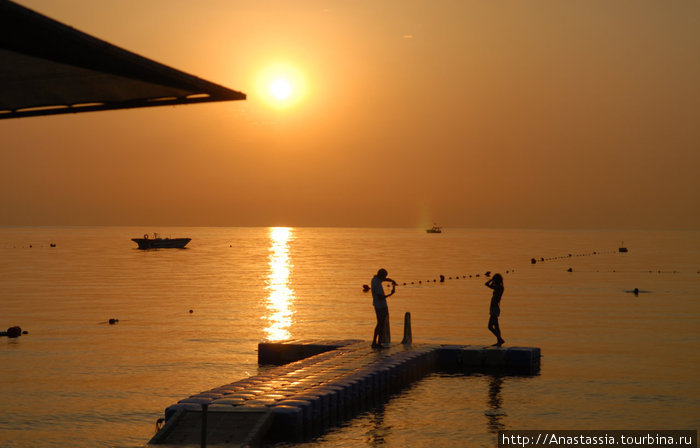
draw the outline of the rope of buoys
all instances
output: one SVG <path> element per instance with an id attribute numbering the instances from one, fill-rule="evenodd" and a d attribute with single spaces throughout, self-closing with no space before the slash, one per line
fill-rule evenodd
<path id="1" fill-rule="evenodd" d="M 402 286 L 419 285 L 434 283 L 445 283 L 446 280 L 456 280 L 463 279 L 480 278 L 482 275 L 487 278 L 491 276 L 491 271 L 487 271 L 483 274 L 466 274 L 446 277 L 445 275 L 441 274 L 436 278 L 424 280 L 420 280 L 408 282 L 409 281 L 400 283 Z M 367 292 L 371 289 L 369 285 L 362 284 L 363 292 Z M 515 271 L 515 269 L 510 269 L 505 271 L 506 274 L 508 274 Z"/>
<path id="2" fill-rule="evenodd" d="M 13 245 L 10 247 L 13 249 L 18 249 L 34 248 L 34 244 L 30 244 L 26 246 L 22 245 L 21 246 Z M 49 243 L 48 247 L 42 244 L 38 245 L 37 247 L 43 248 L 47 247 L 54 248 L 58 247 L 56 243 Z M 4 248 L 10 248 L 9 244 L 8 246 L 1 246 Z"/>
<path id="3" fill-rule="evenodd" d="M 531 258 L 530 263 L 533 264 L 539 263 L 547 261 L 552 261 L 565 259 L 569 259 L 575 257 L 580 257 L 597 255 L 606 254 L 614 254 L 619 252 L 616 250 L 614 251 L 594 251 L 590 253 L 586 253 L 574 254 L 570 253 L 564 256 L 559 256 L 544 258 L 546 257 L 541 257 L 537 258 L 535 257 Z"/>
<path id="4" fill-rule="evenodd" d="M 576 254 L 570 253 L 564 256 L 532 258 L 531 260 L 531 264 L 541 263 L 541 262 L 568 259 L 575 257 L 589 256 L 607 254 L 615 254 L 619 252 L 617 250 L 601 251 L 597 251 Z M 470 278 L 479 278 L 482 274 L 478 274 L 461 275 L 446 277 L 440 273 L 439 280 L 437 278 L 407 282 L 403 282 L 400 284 L 404 286 L 415 285 L 420 285 L 434 283 L 445 283 L 446 280 L 454 280 Z M 369 285 L 365 284 L 362 286 L 363 292 L 367 292 L 371 289 Z M 491 271 L 487 271 L 482 275 L 487 278 L 491 276 Z M 515 269 L 511 269 L 504 271 L 507 274 L 515 271 Z M 567 272 L 573 272 L 573 268 L 569 268 Z"/>
<path id="5" fill-rule="evenodd" d="M 541 263 L 546 261 L 569 260 L 575 257 L 579 257 L 608 254 L 618 254 L 618 250 L 609 250 L 607 251 L 595 251 L 588 253 L 582 253 L 576 254 L 570 253 L 564 256 L 532 258 L 531 264 Z M 399 283 L 404 286 L 443 283 L 447 280 L 454 280 L 470 278 L 479 278 L 482 274 L 461 275 L 445 277 L 445 275 L 440 274 L 438 278 Z M 681 272 L 677 270 L 670 271 L 656 270 L 651 269 L 647 271 L 628 271 L 631 272 L 643 272 L 663 274 L 678 274 Z M 370 291 L 370 286 L 366 284 L 362 285 L 364 293 Z M 490 277 L 492 271 L 487 271 L 482 275 L 485 277 Z M 515 268 L 503 271 L 507 274 L 515 272 Z M 566 271 L 571 273 L 575 271 L 570 266 Z M 619 271 L 613 270 L 609 272 L 617 272 Z M 696 272 L 700 275 L 700 269 Z"/>

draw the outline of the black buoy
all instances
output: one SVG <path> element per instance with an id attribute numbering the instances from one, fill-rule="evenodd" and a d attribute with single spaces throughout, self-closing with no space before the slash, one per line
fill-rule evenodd
<path id="1" fill-rule="evenodd" d="M 570 266 L 570 268 L 568 268 L 567 272 L 573 272 L 573 270 Z"/>
<path id="2" fill-rule="evenodd" d="M 110 318 L 108 322 L 111 325 L 113 325 L 119 322 L 119 320 L 115 318 Z"/>
<path id="3" fill-rule="evenodd" d="M 363 292 L 366 292 L 370 290 L 370 289 L 369 285 L 365 284 L 363 284 Z M 192 310 L 189 311 L 192 312 Z"/>
<path id="4" fill-rule="evenodd" d="M 634 288 L 633 292 L 635 296 L 638 296 L 639 294 L 639 290 L 638 288 Z"/>
<path id="5" fill-rule="evenodd" d="M 444 282 L 445 280 L 445 279 L 444 275 L 440 275 L 440 282 Z"/>
<path id="6" fill-rule="evenodd" d="M 484 274 L 486 277 L 490 277 L 491 273 L 491 271 L 486 271 L 486 273 Z"/>
<path id="7" fill-rule="evenodd" d="M 193 314 L 194 311 L 191 309 L 189 311 L 190 314 Z"/>
<path id="8" fill-rule="evenodd" d="M 531 264 L 536 264 L 537 262 L 538 261 L 534 258 L 531 259 Z"/>
<path id="9" fill-rule="evenodd" d="M 19 337 L 22 333 L 22 329 L 18 326 L 8 327 L 6 334 L 8 338 L 15 338 Z"/>

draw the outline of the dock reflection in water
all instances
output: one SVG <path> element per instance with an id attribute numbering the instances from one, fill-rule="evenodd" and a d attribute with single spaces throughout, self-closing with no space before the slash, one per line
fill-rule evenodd
<path id="1" fill-rule="evenodd" d="M 293 240 L 292 229 L 284 227 L 269 228 L 270 245 L 269 252 L 269 274 L 266 289 L 268 293 L 266 300 L 266 306 L 267 312 L 264 318 L 267 322 L 265 329 L 266 338 L 270 341 L 279 341 L 289 339 L 291 335 L 289 329 L 292 323 L 295 310 L 294 305 L 295 293 L 290 287 L 290 275 L 292 266 L 289 255 L 289 243 Z"/>
<path id="2" fill-rule="evenodd" d="M 487 420 L 487 426 L 490 433 L 497 433 L 502 430 L 506 429 L 502 419 L 506 415 L 502 408 L 502 399 L 501 392 L 504 378 L 500 376 L 494 375 L 489 377 L 489 383 L 488 402 L 489 408 L 485 413 Z"/>

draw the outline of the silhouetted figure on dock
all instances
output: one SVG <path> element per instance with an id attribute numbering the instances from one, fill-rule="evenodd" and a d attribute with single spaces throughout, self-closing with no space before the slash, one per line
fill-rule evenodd
<path id="1" fill-rule="evenodd" d="M 488 324 L 488 328 L 497 338 L 497 343 L 493 345 L 500 347 L 506 341 L 502 340 L 498 318 L 500 314 L 500 301 L 504 292 L 503 279 L 501 274 L 495 274 L 490 280 L 485 283 L 485 285 L 493 290 L 490 306 L 490 318 Z"/>
<path id="2" fill-rule="evenodd" d="M 373 336 L 372 345 L 373 348 L 380 347 L 385 339 L 385 329 L 388 324 L 389 316 L 388 305 L 386 299 L 395 293 L 396 282 L 387 277 L 388 273 L 384 268 L 378 270 L 377 274 L 371 279 L 371 288 L 373 300 L 373 305 L 375 310 L 377 321 Z M 392 289 L 389 294 L 385 294 L 383 286 L 384 281 L 392 283 Z"/>

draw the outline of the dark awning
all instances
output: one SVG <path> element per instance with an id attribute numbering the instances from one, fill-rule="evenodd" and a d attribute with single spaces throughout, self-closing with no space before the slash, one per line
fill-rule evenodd
<path id="1" fill-rule="evenodd" d="M 46 17 L 8 0 L 0 0 L 0 119 L 91 111 L 246 99 L 246 95 L 171 68 L 122 49 Z"/>

